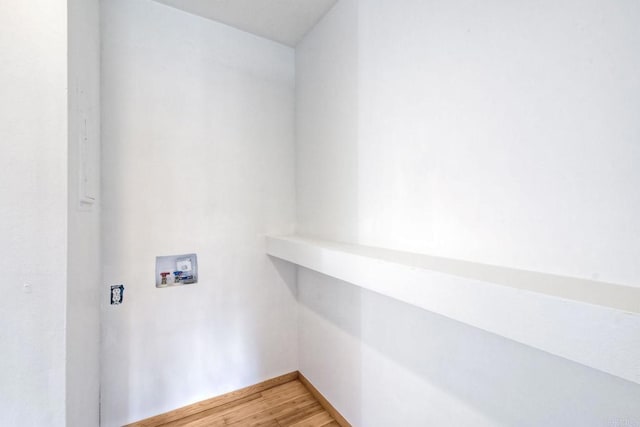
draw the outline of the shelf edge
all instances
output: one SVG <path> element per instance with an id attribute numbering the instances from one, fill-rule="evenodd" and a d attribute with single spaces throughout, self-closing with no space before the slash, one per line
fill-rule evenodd
<path id="1" fill-rule="evenodd" d="M 297 236 L 266 236 L 267 254 L 403 302 L 450 318 L 555 355 L 616 376 L 640 385 L 640 314 L 605 306 L 597 305 L 470 278 L 395 262 L 342 250 L 339 243 L 318 241 Z"/>

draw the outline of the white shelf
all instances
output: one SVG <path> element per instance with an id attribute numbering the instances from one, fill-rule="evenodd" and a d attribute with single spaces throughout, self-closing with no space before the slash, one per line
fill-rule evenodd
<path id="1" fill-rule="evenodd" d="M 411 253 L 310 239 L 299 236 L 267 236 L 267 254 L 378 293 L 482 329 L 550 353 L 640 384 L 640 288 L 526 271 Z"/>

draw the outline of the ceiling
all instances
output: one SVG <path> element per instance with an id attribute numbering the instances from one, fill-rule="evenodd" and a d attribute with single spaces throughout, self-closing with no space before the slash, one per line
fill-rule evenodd
<path id="1" fill-rule="evenodd" d="M 294 47 L 303 37 L 324 15 L 338 0 L 155 0 L 161 3 L 232 26 L 244 31 Z"/>

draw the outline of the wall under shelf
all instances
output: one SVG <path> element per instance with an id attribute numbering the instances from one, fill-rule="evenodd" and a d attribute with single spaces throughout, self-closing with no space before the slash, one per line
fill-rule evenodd
<path id="1" fill-rule="evenodd" d="M 640 288 L 487 265 L 412 253 L 311 239 L 299 236 L 267 236 L 267 254 L 355 285 L 485 330 L 547 352 L 640 384 Z"/>

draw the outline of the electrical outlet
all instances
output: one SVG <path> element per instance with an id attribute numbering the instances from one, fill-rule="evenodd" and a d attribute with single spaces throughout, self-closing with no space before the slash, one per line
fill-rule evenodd
<path id="1" fill-rule="evenodd" d="M 122 303 L 123 302 L 124 292 L 124 286 L 122 285 L 112 285 L 111 287 L 110 298 L 110 304 L 113 305 L 118 305 Z"/>

